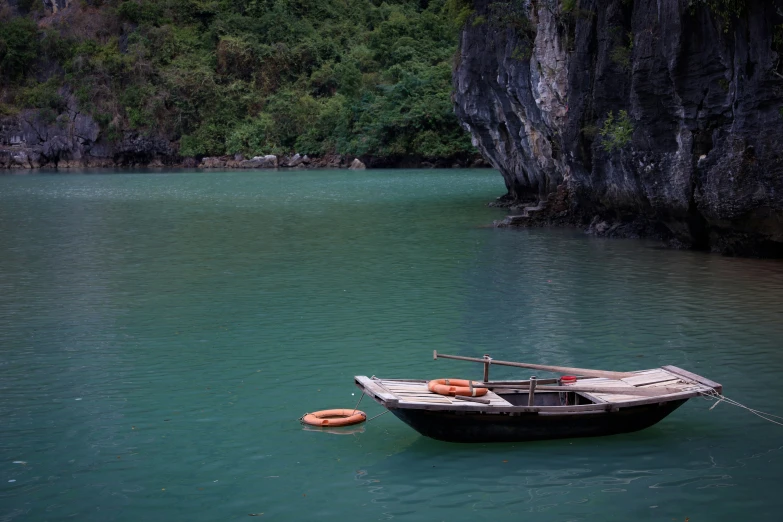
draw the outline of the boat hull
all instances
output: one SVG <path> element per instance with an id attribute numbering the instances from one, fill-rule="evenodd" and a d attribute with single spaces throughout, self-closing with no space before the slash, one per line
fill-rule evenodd
<path id="1" fill-rule="evenodd" d="M 625 408 L 612 412 L 608 411 L 552 414 L 532 413 L 495 413 L 491 414 L 469 412 L 435 411 L 419 409 L 390 408 L 391 412 L 422 435 L 442 441 L 468 443 L 513 442 L 612 435 L 637 431 L 650 427 L 667 416 L 689 399 L 684 399 Z"/>

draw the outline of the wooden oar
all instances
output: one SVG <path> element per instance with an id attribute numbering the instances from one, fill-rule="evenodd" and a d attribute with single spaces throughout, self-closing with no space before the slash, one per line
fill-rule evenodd
<path id="1" fill-rule="evenodd" d="M 630 395 L 634 395 L 654 397 L 664 395 L 683 392 L 680 388 L 665 387 L 640 388 L 631 386 L 625 387 L 611 387 L 589 386 L 570 385 L 564 386 L 544 386 L 535 387 L 536 392 L 546 391 L 565 392 L 581 392 L 607 394 Z M 501 388 L 506 388 L 506 386 L 487 386 L 492 389 Z M 527 391 L 528 387 L 515 387 L 522 391 Z"/>
<path id="2" fill-rule="evenodd" d="M 654 397 L 664 395 L 679 393 L 686 391 L 679 388 L 669 387 L 656 387 L 642 388 L 630 386 L 613 386 L 609 387 L 572 385 L 560 386 L 537 385 L 534 391 L 565 392 L 581 392 L 607 394 L 630 395 L 634 395 Z M 530 386 L 510 385 L 506 384 L 500 385 L 494 385 L 475 381 L 472 383 L 474 388 L 487 388 L 492 390 L 501 389 L 510 389 L 522 391 L 528 391 Z"/>
<path id="3" fill-rule="evenodd" d="M 439 354 L 434 349 L 433 356 L 434 359 L 443 358 L 476 362 L 484 364 L 490 363 L 491 364 L 518 367 L 565 374 L 572 374 L 590 377 L 598 377 L 618 380 L 624 378 L 630 377 L 636 374 L 629 372 L 619 372 L 568 367 L 502 361 L 491 359 L 477 358 L 443 354 Z"/>

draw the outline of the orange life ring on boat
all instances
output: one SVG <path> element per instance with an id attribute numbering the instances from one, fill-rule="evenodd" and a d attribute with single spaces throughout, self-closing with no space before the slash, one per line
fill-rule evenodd
<path id="1" fill-rule="evenodd" d="M 479 387 L 471 386 L 471 381 L 460 379 L 436 379 L 429 381 L 428 386 L 429 391 L 443 395 L 452 396 L 460 395 L 461 396 L 472 396 L 477 397 L 485 395 L 489 389 Z"/>
<path id="2" fill-rule="evenodd" d="M 335 427 L 346 426 L 360 423 L 366 421 L 366 414 L 362 411 L 351 409 L 329 409 L 306 414 L 302 418 L 303 423 L 314 426 L 331 427 Z"/>

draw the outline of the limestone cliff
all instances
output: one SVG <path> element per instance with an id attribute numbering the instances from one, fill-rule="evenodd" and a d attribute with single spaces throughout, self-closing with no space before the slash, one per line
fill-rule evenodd
<path id="1" fill-rule="evenodd" d="M 504 175 L 510 203 L 542 210 L 513 222 L 579 222 L 595 232 L 612 235 L 656 235 L 679 245 L 741 255 L 783 256 L 783 63 L 783 0 L 774 0 L 548 0 L 474 1 L 474 12 L 462 32 L 454 79 L 456 113 L 483 154 Z M 736 13 L 727 13 L 725 5 L 739 6 Z"/>

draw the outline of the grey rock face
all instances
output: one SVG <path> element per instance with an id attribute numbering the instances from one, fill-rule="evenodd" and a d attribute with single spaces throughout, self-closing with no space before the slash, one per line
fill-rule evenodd
<path id="1" fill-rule="evenodd" d="M 276 155 L 268 155 L 264 156 L 256 156 L 249 160 L 242 161 L 240 165 L 242 169 L 243 168 L 276 168 L 278 165 L 278 161 Z"/>
<path id="2" fill-rule="evenodd" d="M 141 135 L 136 132 L 127 132 L 119 139 L 110 143 L 104 140 L 98 123 L 90 115 L 79 112 L 74 96 L 67 96 L 67 109 L 55 117 L 48 113 L 36 110 L 24 110 L 17 116 L 0 119 L 0 168 L 26 168 L 49 167 L 67 168 L 76 167 L 97 167 L 171 164 L 178 158 L 176 149 L 166 140 L 159 137 Z"/>
<path id="3" fill-rule="evenodd" d="M 284 156 L 280 159 L 279 164 L 280 167 L 292 168 L 303 167 L 305 163 L 304 157 L 297 153 L 292 156 Z"/>
<path id="4" fill-rule="evenodd" d="M 783 255 L 783 79 L 780 75 L 782 58 L 772 44 L 776 25 L 783 24 L 783 0 L 747 0 L 747 12 L 738 20 L 723 21 L 706 7 L 690 8 L 688 0 L 579 0 L 573 12 L 561 13 L 561 1 L 543 0 L 503 2 L 475 0 L 475 13 L 486 21 L 464 27 L 454 79 L 456 113 L 487 160 L 503 174 L 510 202 L 535 203 L 563 193 L 570 222 L 606 224 L 590 227 L 596 234 L 655 234 L 670 240 L 675 244 L 745 255 Z M 600 132 L 610 112 L 617 120 L 621 111 L 627 111 L 631 127 L 627 143 L 608 151 Z M 522 5 L 527 24 L 510 24 L 493 14 L 498 5 Z"/>
<path id="5" fill-rule="evenodd" d="M 268 168 L 277 168 L 279 163 L 278 158 L 276 155 L 267 155 L 263 156 L 264 165 Z"/>
<path id="6" fill-rule="evenodd" d="M 357 158 L 355 158 L 351 164 L 349 168 L 351 170 L 361 170 L 366 169 L 366 165 Z"/>
<path id="7" fill-rule="evenodd" d="M 201 162 L 200 165 L 201 168 L 213 169 L 214 168 L 225 168 L 226 164 L 226 161 L 218 157 L 204 157 Z"/>
<path id="8" fill-rule="evenodd" d="M 42 0 L 46 10 L 51 13 L 55 13 L 70 6 L 73 0 Z"/>

